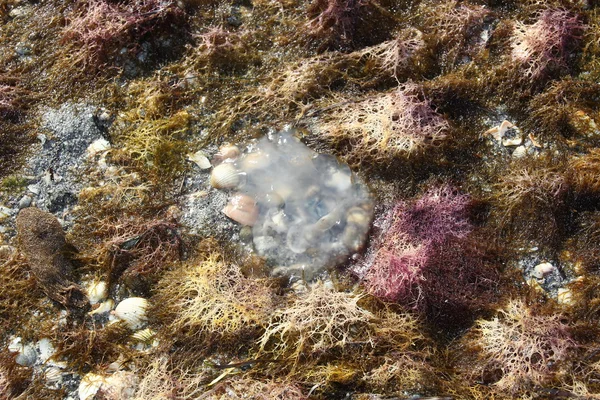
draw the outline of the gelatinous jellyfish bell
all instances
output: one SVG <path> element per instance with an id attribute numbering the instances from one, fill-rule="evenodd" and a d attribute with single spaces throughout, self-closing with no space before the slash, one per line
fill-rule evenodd
<path id="1" fill-rule="evenodd" d="M 309 281 L 328 267 L 341 263 L 350 255 L 359 250 L 365 242 L 373 216 L 373 200 L 365 183 L 344 164 L 331 155 L 319 154 L 306 147 L 295 135 L 293 130 L 287 129 L 266 136 L 248 145 L 244 152 L 231 152 L 232 146 L 228 146 L 215 157 L 216 165 L 212 172 L 211 181 L 214 187 L 231 191 L 230 202 L 223 210 L 227 216 L 241 224 L 252 227 L 252 239 L 254 250 L 268 261 L 273 274 L 301 277 Z M 224 153 L 234 154 L 225 158 Z"/>

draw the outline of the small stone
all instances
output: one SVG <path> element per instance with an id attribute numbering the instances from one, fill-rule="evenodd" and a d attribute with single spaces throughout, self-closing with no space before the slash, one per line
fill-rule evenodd
<path id="1" fill-rule="evenodd" d="M 28 196 L 30 195 L 24 195 L 20 200 L 18 204 L 18 208 L 21 209 L 25 208 L 30 206 L 32 202 L 32 197 Z"/>
<path id="2" fill-rule="evenodd" d="M 0 221 L 3 221 L 10 217 L 12 214 L 12 210 L 6 207 L 0 206 Z"/>
<path id="3" fill-rule="evenodd" d="M 244 243 L 252 243 L 253 237 L 252 227 L 245 225 L 247 226 L 243 226 L 240 230 L 240 240 Z"/>
<path id="4" fill-rule="evenodd" d="M 548 263 L 543 263 L 539 264 L 534 267 L 533 276 L 538 279 L 541 279 L 553 272 L 555 268 L 552 264 Z"/>
<path id="5" fill-rule="evenodd" d="M 28 191 L 35 195 L 38 195 L 40 192 L 40 186 L 37 184 L 31 184 L 33 185 L 28 185 Z"/>

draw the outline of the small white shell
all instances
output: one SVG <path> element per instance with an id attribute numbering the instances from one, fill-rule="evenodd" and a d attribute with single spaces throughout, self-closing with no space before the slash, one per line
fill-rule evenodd
<path id="1" fill-rule="evenodd" d="M 134 333 L 131 337 L 137 341 L 147 343 L 152 343 L 152 342 L 156 335 L 155 331 L 149 328 L 145 328 L 147 329 L 140 330 Z"/>
<path id="2" fill-rule="evenodd" d="M 92 400 L 102 385 L 105 381 L 104 376 L 93 373 L 87 373 L 82 379 L 79 385 L 78 390 L 79 400 Z"/>
<path id="3" fill-rule="evenodd" d="M 111 311 L 114 306 L 114 302 L 112 299 L 108 299 L 100 304 L 97 308 L 89 312 L 88 315 L 97 315 L 105 313 Z"/>
<path id="4" fill-rule="evenodd" d="M 252 226 L 256 223 L 258 216 L 258 208 L 253 197 L 238 193 L 233 196 L 232 197 L 227 205 L 223 208 L 222 212 L 228 217 L 241 224 L 245 225 Z"/>
<path id="5" fill-rule="evenodd" d="M 519 146 L 513 151 L 512 156 L 513 159 L 520 159 L 526 156 L 527 152 L 527 150 L 525 146 L 521 145 L 522 146 Z"/>
<path id="6" fill-rule="evenodd" d="M 47 368 L 46 368 L 44 372 L 44 377 L 47 383 L 52 384 L 58 384 L 62 383 L 62 375 L 63 373 L 61 369 L 57 367 L 52 366 Z"/>
<path id="7" fill-rule="evenodd" d="M 542 263 L 537 265 L 534 267 L 533 276 L 538 279 L 542 279 L 543 278 L 554 271 L 555 267 L 550 263 L 545 262 L 547 263 Z"/>
<path id="8" fill-rule="evenodd" d="M 9 343 L 8 347 L 9 351 L 18 353 L 15 359 L 16 363 L 23 366 L 31 366 L 35 363 L 37 358 L 37 354 L 35 349 L 33 345 L 29 344 L 23 345 L 21 337 L 16 337 Z"/>
<path id="9" fill-rule="evenodd" d="M 124 321 L 130 329 L 135 330 L 142 328 L 147 321 L 147 317 L 146 313 L 148 306 L 148 302 L 145 298 L 137 297 L 132 297 L 124 300 L 119 303 L 113 312 L 114 316 Z"/>
<path id="10" fill-rule="evenodd" d="M 240 173 L 234 165 L 230 163 L 226 163 L 218 165 L 214 168 L 211 174 L 210 181 L 211 186 L 218 189 L 231 189 L 237 187 L 240 183 Z"/>
<path id="11" fill-rule="evenodd" d="M 92 305 L 100 302 L 106 299 L 108 292 L 108 287 L 105 281 L 93 281 L 86 289 L 89 300 Z"/>
<path id="12" fill-rule="evenodd" d="M 98 153 L 109 150 L 111 147 L 110 143 L 105 139 L 101 138 L 96 140 L 89 145 L 87 149 L 87 153 L 88 157 L 92 157 Z"/>
<path id="13" fill-rule="evenodd" d="M 210 169 L 212 166 L 209 160 L 206 156 L 204 152 L 200 151 L 195 152 L 197 153 L 191 153 L 187 155 L 188 160 L 194 162 L 201 170 Z"/>
<path id="14" fill-rule="evenodd" d="M 50 359 L 55 353 L 56 351 L 50 339 L 46 338 L 41 338 L 37 343 L 37 347 L 39 348 L 40 356 L 40 360 L 43 364 L 44 363 Z"/>

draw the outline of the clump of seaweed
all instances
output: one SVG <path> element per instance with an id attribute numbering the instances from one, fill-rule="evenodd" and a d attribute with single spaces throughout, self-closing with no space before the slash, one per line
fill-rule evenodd
<path id="1" fill-rule="evenodd" d="M 185 338 L 186 342 L 213 345 L 222 345 L 243 336 L 247 338 L 257 334 L 268 322 L 268 318 L 274 306 L 273 294 L 261 279 L 243 276 L 240 266 L 227 259 L 218 249 L 214 242 L 210 241 L 201 245 L 200 252 L 196 258 L 180 265 L 165 274 L 159 282 L 152 303 L 161 305 L 158 312 L 171 328 L 175 338 Z"/>
<path id="2" fill-rule="evenodd" d="M 492 214 L 498 222 L 501 231 L 518 240 L 535 240 L 541 243 L 551 244 L 556 240 L 562 228 L 562 216 L 569 187 L 566 179 L 560 170 L 560 164 L 556 163 L 550 167 L 543 162 L 534 164 L 524 161 L 512 164 L 510 170 L 503 173 L 495 185 L 495 194 L 491 200 L 493 205 Z"/>
<path id="3" fill-rule="evenodd" d="M 377 380 L 385 380 L 383 368 L 391 354 L 406 361 L 407 375 L 397 374 L 398 392 L 412 381 L 408 376 L 418 376 L 429 369 L 427 358 L 430 352 L 417 320 L 411 315 L 386 308 L 370 311 L 361 303 L 370 301 L 368 295 L 336 291 L 318 282 L 306 293 L 292 296 L 290 304 L 274 313 L 268 326 L 258 342 L 258 357 L 275 361 L 264 371 L 276 377 L 286 373 L 291 378 L 313 384 L 325 391 L 338 385 L 347 385 L 359 380 L 372 387 L 377 386 Z M 421 382 L 424 387 L 430 382 Z"/>
<path id="4" fill-rule="evenodd" d="M 146 367 L 141 370 L 141 378 L 132 400 L 163 399 L 176 398 L 182 386 L 180 382 L 170 368 L 170 359 L 165 356 L 154 358 Z M 195 393 L 188 393 L 189 396 Z"/>
<path id="5" fill-rule="evenodd" d="M 440 5 L 433 6 L 427 2 L 420 5 L 424 14 L 424 24 L 429 29 L 425 32 L 434 47 L 432 51 L 439 55 L 442 66 L 449 69 L 460 63 L 464 62 L 465 58 L 472 59 L 479 51 L 483 49 L 486 43 L 480 36 L 484 29 L 484 24 L 491 14 L 490 9 L 485 6 L 471 4 L 464 2 L 450 1 Z"/>
<path id="6" fill-rule="evenodd" d="M 185 159 L 184 154 L 183 138 L 188 131 L 190 120 L 189 114 L 183 110 L 171 116 L 157 119 L 141 118 L 122 130 L 117 139 L 124 144 L 122 151 L 130 157 L 133 166 L 153 181 L 158 182 L 166 178 L 172 178 L 182 171 Z"/>
<path id="7" fill-rule="evenodd" d="M 233 32 L 226 30 L 221 26 L 214 26 L 198 36 L 198 44 L 195 51 L 196 57 L 196 68 L 205 68 L 209 70 L 220 70 L 224 72 L 234 72 L 246 68 L 255 58 L 247 44 L 247 40 L 242 32 Z"/>
<path id="8" fill-rule="evenodd" d="M 367 261 L 368 269 L 363 279 L 368 290 L 376 296 L 392 301 L 399 301 L 405 304 L 411 304 L 421 297 L 421 285 L 423 278 L 423 270 L 427 267 L 433 245 L 439 245 L 452 235 L 458 238 L 465 237 L 472 228 L 467 219 L 466 207 L 469 201 L 467 196 L 459 194 L 449 186 L 442 186 L 431 189 L 411 205 L 401 201 L 392 209 L 383 225 L 382 234 L 374 246 L 375 250 L 371 260 Z"/>
<path id="9" fill-rule="evenodd" d="M 527 119 L 523 122 L 523 127 L 543 139 L 556 141 L 567 139 L 567 140 L 593 138 L 598 135 L 599 131 L 595 121 L 598 120 L 598 112 L 597 99 L 600 94 L 600 85 L 595 82 L 587 82 L 570 78 L 564 78 L 550 84 L 545 91 L 533 97 L 529 102 Z"/>
<path id="10" fill-rule="evenodd" d="M 146 286 L 155 281 L 164 266 L 179 259 L 182 251 L 183 243 L 177 229 L 176 220 L 160 219 L 145 220 L 141 219 L 129 219 L 120 224 L 110 226 L 107 234 L 109 239 L 103 243 L 102 248 L 106 250 L 98 256 L 104 258 L 100 260 L 106 270 L 110 271 L 110 280 L 115 281 L 120 278 L 131 287 L 138 286 L 142 283 L 136 281 L 140 280 L 144 281 Z"/>
<path id="11" fill-rule="evenodd" d="M 173 27 L 185 25 L 185 16 L 182 10 L 173 2 L 165 2 L 154 0 L 142 0 L 130 2 L 111 2 L 103 0 L 80 1 L 69 19 L 61 34 L 61 44 L 66 46 L 67 55 L 74 70 L 96 73 L 116 68 L 123 53 L 139 52 L 143 42 L 149 43 L 150 36 L 158 34 L 162 31 L 168 32 Z M 119 62 L 123 64 L 125 60 Z"/>
<path id="12" fill-rule="evenodd" d="M 427 386 L 426 382 L 434 381 L 435 370 L 416 354 L 411 355 L 393 352 L 383 357 L 383 362 L 375 368 L 367 372 L 363 378 L 366 385 L 377 393 L 384 393 L 388 394 L 395 393 L 399 394 L 403 391 L 422 392 Z"/>
<path id="13" fill-rule="evenodd" d="M 277 359 L 289 361 L 294 369 L 300 366 L 306 360 L 331 351 L 335 349 L 342 350 L 347 343 L 359 341 L 369 341 L 369 323 L 373 316 L 370 312 L 357 305 L 363 296 L 344 292 L 337 292 L 330 289 L 321 283 L 317 283 L 306 295 L 295 300 L 290 306 L 275 312 L 269 325 L 259 341 L 261 352 L 268 352 Z"/>
<path id="14" fill-rule="evenodd" d="M 571 184 L 576 191 L 582 195 L 594 196 L 600 194 L 600 150 L 593 148 L 586 154 L 571 158 L 569 164 L 569 176 Z"/>
<path id="15" fill-rule="evenodd" d="M 418 70 L 419 67 L 416 61 L 425 47 L 425 43 L 422 32 L 413 28 L 407 28 L 400 31 L 395 38 L 367 48 L 357 51 L 360 56 L 365 56 L 372 60 L 381 74 L 385 74 L 398 79 L 405 74 L 410 74 L 415 73 L 410 70 Z"/>
<path id="16" fill-rule="evenodd" d="M 217 384 L 211 389 L 203 393 L 202 398 L 212 400 L 242 399 L 249 398 L 257 399 L 292 400 L 305 400 L 309 397 L 304 394 L 300 387 L 291 383 L 283 381 L 279 382 L 275 380 L 262 381 L 246 376 L 233 378 Z"/>
<path id="17" fill-rule="evenodd" d="M 446 324 L 459 325 L 470 321 L 474 313 L 487 308 L 496 299 L 495 290 L 499 283 L 499 277 L 495 267 L 496 262 L 490 250 L 478 244 L 478 235 L 471 234 L 473 227 L 468 218 L 468 209 L 471 199 L 447 185 L 443 185 L 429 190 L 413 202 L 399 202 L 388 214 L 380 224 L 382 231 L 372 246 L 372 253 L 365 261 L 366 270 L 362 276 L 363 283 L 369 292 L 379 298 L 409 306 L 424 314 L 430 322 L 439 327 Z"/>
<path id="18" fill-rule="evenodd" d="M 78 204 L 73 213 L 78 217 L 70 235 L 80 250 L 76 258 L 84 263 L 86 271 L 98 275 L 104 275 L 110 283 L 124 283 L 131 289 L 143 295 L 159 279 L 163 271 L 173 262 L 179 260 L 183 250 L 184 242 L 180 235 L 177 220 L 178 213 L 175 207 L 168 208 L 171 203 L 158 196 L 151 185 L 143 181 L 137 173 L 127 173 L 126 168 L 112 166 L 112 173 L 103 177 L 102 185 L 86 187 L 79 193 Z"/>
<path id="19" fill-rule="evenodd" d="M 389 93 L 376 95 L 357 102 L 343 102 L 334 106 L 316 127 L 319 135 L 335 146 L 344 149 L 342 153 L 350 163 L 388 163 L 394 159 L 415 157 L 425 150 L 440 144 L 447 135 L 449 124 L 432 107 L 427 100 L 422 98 L 422 94 L 418 85 L 408 81 Z"/>
<path id="20" fill-rule="evenodd" d="M 568 359 L 569 353 L 575 348 L 575 343 L 571 337 L 568 326 L 562 322 L 562 316 L 558 314 L 547 315 L 540 313 L 529 307 L 520 300 L 512 300 L 499 312 L 498 316 L 490 320 L 478 320 L 474 332 L 476 346 L 481 346 L 481 355 L 486 371 L 497 371 L 499 375 L 493 385 L 499 390 L 514 393 L 530 388 L 535 385 L 543 385 L 553 378 L 560 370 L 560 366 Z"/>
<path id="21" fill-rule="evenodd" d="M 83 372 L 91 366 L 98 365 L 102 365 L 106 366 L 120 357 L 127 357 L 130 351 L 126 345 L 126 340 L 130 332 L 129 328 L 123 323 L 116 323 L 107 325 L 103 327 L 89 326 L 86 324 L 81 324 L 73 326 L 64 326 L 52 332 L 53 342 L 57 344 L 55 359 L 65 358 L 69 365 L 79 372 Z"/>
<path id="22" fill-rule="evenodd" d="M 13 355 L 6 351 L 2 351 L 0 354 L 0 399 L 5 400 L 15 399 L 27 389 L 31 382 L 31 370 L 16 363 L 14 355 Z"/>
<path id="23" fill-rule="evenodd" d="M 535 80 L 567 68 L 571 53 L 577 46 L 582 37 L 584 26 L 579 16 L 564 8 L 547 8 L 539 11 L 535 17 L 535 23 L 527 24 L 517 21 L 511 40 L 511 58 L 521 68 L 524 79 Z"/>
<path id="24" fill-rule="evenodd" d="M 30 276 L 25 258 L 21 253 L 13 249 L 10 254 L 2 254 L 0 268 L 0 273 L 3 277 L 3 283 L 0 287 L 0 333 L 0 340 L 5 339 L 4 335 L 8 334 L 11 328 L 27 326 L 26 322 L 29 318 L 36 308 L 39 298 L 43 296 L 38 286 L 34 277 Z"/>
<path id="25" fill-rule="evenodd" d="M 31 95 L 29 95 L 28 91 L 21 86 L 18 78 L 9 76 L 5 74 L 0 74 L 0 117 L 8 121 L 17 121 L 28 107 Z"/>

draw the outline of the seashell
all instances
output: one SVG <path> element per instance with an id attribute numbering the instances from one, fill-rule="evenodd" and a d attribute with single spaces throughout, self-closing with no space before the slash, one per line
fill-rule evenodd
<path id="1" fill-rule="evenodd" d="M 237 222 L 243 225 L 253 226 L 256 222 L 258 217 L 258 208 L 253 197 L 238 193 L 233 196 L 232 197 L 227 205 L 223 208 L 222 212 L 228 217 Z"/>
<path id="2" fill-rule="evenodd" d="M 211 186 L 218 189 L 231 189 L 237 187 L 241 181 L 240 176 L 241 174 L 233 164 L 229 163 L 225 163 L 219 165 L 214 168 L 211 174 L 210 181 Z"/>
<path id="3" fill-rule="evenodd" d="M 215 155 L 213 159 L 213 164 L 219 164 L 226 160 L 234 160 L 238 158 L 240 154 L 240 150 L 237 146 L 233 145 L 226 145 L 221 147 Z"/>
<path id="4" fill-rule="evenodd" d="M 35 348 L 30 344 L 23 345 L 21 337 L 16 337 L 9 343 L 8 348 L 9 351 L 18 353 L 15 359 L 15 362 L 20 365 L 28 367 L 34 365 L 37 359 L 37 354 Z"/>
<path id="5" fill-rule="evenodd" d="M 83 376 L 78 388 L 78 394 L 80 400 L 92 400 L 96 395 L 102 385 L 106 381 L 104 376 L 93 373 L 90 372 Z"/>
<path id="6" fill-rule="evenodd" d="M 91 305 L 98 303 L 102 301 L 107 298 L 108 292 L 108 288 L 106 282 L 102 281 L 94 281 L 86 288 L 86 292 Z"/>
<path id="7" fill-rule="evenodd" d="M 56 351 L 50 339 L 46 338 L 42 338 L 37 342 L 37 346 L 39 350 L 40 354 L 40 360 L 43 364 L 44 363 L 50 359 L 55 353 Z"/>
<path id="8" fill-rule="evenodd" d="M 522 146 L 519 146 L 513 151 L 512 156 L 513 159 L 520 159 L 526 156 L 527 154 L 527 150 L 525 146 L 521 145 Z"/>
<path id="9" fill-rule="evenodd" d="M 541 279 L 553 272 L 555 268 L 552 264 L 548 263 L 543 263 L 539 264 L 534 267 L 533 276 L 538 279 Z"/>
<path id="10" fill-rule="evenodd" d="M 100 303 L 98 307 L 88 313 L 88 315 L 99 315 L 108 312 L 112 310 L 114 306 L 114 301 L 111 299 L 109 299 L 105 301 L 101 303 Z"/>
<path id="11" fill-rule="evenodd" d="M 88 157 L 92 157 L 97 154 L 101 152 L 109 150 L 111 147 L 110 143 L 105 139 L 104 138 L 100 138 L 91 143 L 87 148 L 86 152 Z"/>
<path id="12" fill-rule="evenodd" d="M 569 305 L 573 305 L 574 303 L 573 292 L 568 288 L 559 288 L 557 291 L 557 302 L 560 304 Z"/>
<path id="13" fill-rule="evenodd" d="M 145 298 L 137 297 L 132 297 L 124 300 L 119 303 L 113 312 L 113 315 L 119 319 L 124 321 L 130 329 L 135 330 L 142 328 L 147 321 L 147 317 L 146 313 L 148 306 L 148 302 Z"/>
<path id="14" fill-rule="evenodd" d="M 58 384 L 62 383 L 62 376 L 63 372 L 62 369 L 52 366 L 47 368 L 46 368 L 44 372 L 44 377 L 47 383 L 52 384 Z"/>
<path id="15" fill-rule="evenodd" d="M 149 328 L 145 328 L 147 329 L 140 330 L 136 332 L 131 336 L 134 340 L 145 343 L 152 343 L 156 335 L 155 331 Z"/>
<path id="16" fill-rule="evenodd" d="M 209 160 L 206 156 L 203 151 L 198 151 L 195 153 L 189 153 L 186 158 L 190 161 L 194 162 L 201 170 L 210 169 L 212 166 Z"/>

